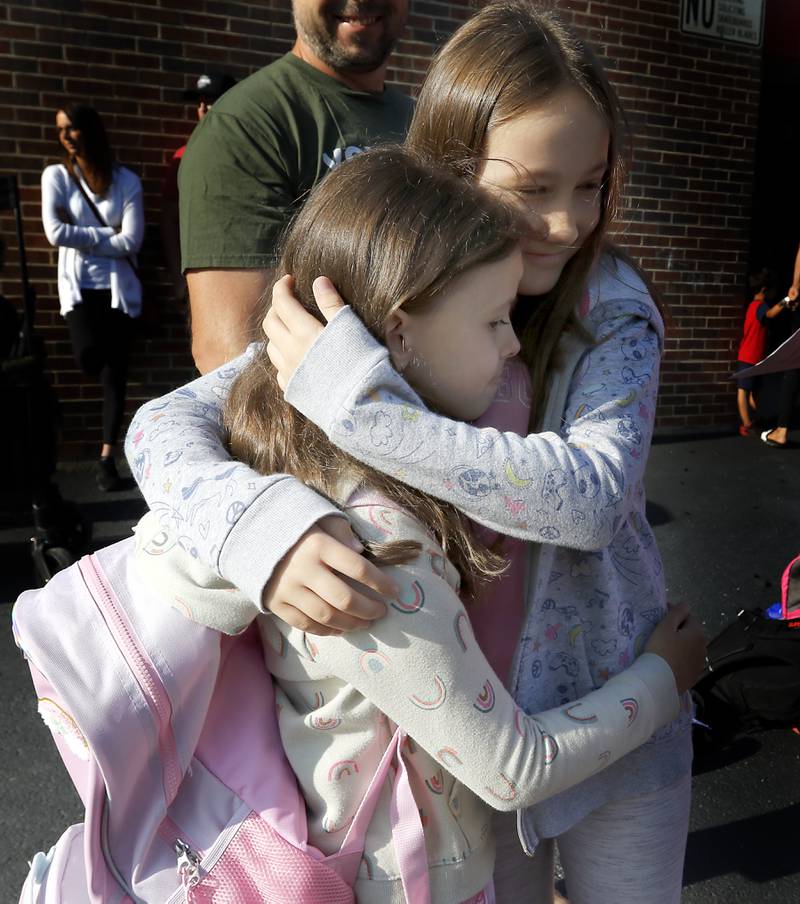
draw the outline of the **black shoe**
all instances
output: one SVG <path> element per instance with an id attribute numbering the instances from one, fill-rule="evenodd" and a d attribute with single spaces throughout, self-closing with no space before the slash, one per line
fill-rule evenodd
<path id="1" fill-rule="evenodd" d="M 114 458 L 110 456 L 100 458 L 95 467 L 96 482 L 99 489 L 103 492 L 108 492 L 113 491 L 119 488 L 121 482 L 116 467 Z"/>

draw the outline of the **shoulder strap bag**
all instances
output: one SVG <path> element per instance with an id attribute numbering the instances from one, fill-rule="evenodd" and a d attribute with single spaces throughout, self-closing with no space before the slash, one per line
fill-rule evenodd
<path id="1" fill-rule="evenodd" d="M 101 225 L 107 227 L 111 226 L 105 220 L 96 206 L 84 188 L 80 178 L 76 174 L 74 168 L 74 163 L 70 159 L 70 164 L 66 167 L 71 177 L 90 209 L 92 213 Z M 130 266 L 137 278 L 139 278 L 138 269 L 132 258 L 126 255 L 124 258 Z"/>

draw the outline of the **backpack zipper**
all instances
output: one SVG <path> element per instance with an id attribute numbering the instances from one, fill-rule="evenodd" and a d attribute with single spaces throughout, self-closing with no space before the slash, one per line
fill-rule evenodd
<path id="1" fill-rule="evenodd" d="M 244 804 L 227 828 L 221 832 L 209 849 L 204 853 L 194 849 L 183 839 L 177 837 L 173 845 L 176 856 L 176 867 L 182 886 L 166 900 L 165 904 L 184 904 L 191 901 L 191 892 L 214 867 L 227 848 L 247 817 L 252 812 L 249 806 Z"/>
<path id="2" fill-rule="evenodd" d="M 177 856 L 177 869 L 182 887 L 187 894 L 187 900 L 189 890 L 195 886 L 200 882 L 200 871 L 201 859 L 200 855 L 196 852 L 182 839 L 178 838 L 175 842 L 174 849 Z"/>
<path id="3" fill-rule="evenodd" d="M 171 721 L 172 713 L 171 704 L 156 670 L 143 650 L 122 606 L 111 589 L 95 556 L 84 557 L 79 563 L 79 567 L 89 590 L 141 690 L 156 725 L 160 754 L 164 765 L 163 772 L 164 791 L 167 805 L 171 803 L 177 793 L 182 777 Z"/>

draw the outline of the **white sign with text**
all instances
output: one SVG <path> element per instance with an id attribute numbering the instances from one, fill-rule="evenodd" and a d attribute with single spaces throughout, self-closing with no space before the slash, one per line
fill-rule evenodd
<path id="1" fill-rule="evenodd" d="M 682 0 L 680 30 L 685 33 L 722 41 L 749 45 L 759 47 L 762 41 L 765 0 Z"/>

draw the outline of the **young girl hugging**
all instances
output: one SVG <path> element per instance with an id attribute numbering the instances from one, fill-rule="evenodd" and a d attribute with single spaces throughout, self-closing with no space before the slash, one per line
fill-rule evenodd
<path id="1" fill-rule="evenodd" d="M 290 280 L 277 283 L 269 325 L 269 352 L 288 400 L 320 427 L 331 442 L 364 464 L 456 508 L 484 526 L 526 542 L 527 574 L 522 605 L 510 593 L 470 612 L 479 642 L 487 646 L 506 686 L 524 713 L 563 707 L 602 686 L 636 659 L 667 610 L 662 565 L 645 513 L 644 475 L 655 413 L 664 324 L 642 277 L 604 238 L 620 193 L 623 136 L 618 99 L 591 50 L 551 12 L 525 0 L 493 0 L 457 31 L 434 60 L 421 92 L 408 142 L 419 152 L 515 205 L 530 229 L 521 237 L 522 275 L 514 317 L 531 383 L 529 425 L 518 429 L 485 414 L 483 430 L 438 409 L 395 368 L 396 361 L 356 315 L 370 299 L 345 292 L 349 305 L 326 327 L 291 299 Z M 389 594 L 386 578 L 354 551 L 334 505 L 288 473 L 259 474 L 230 458 L 220 441 L 220 401 L 248 359 L 244 357 L 140 410 L 128 436 L 128 455 L 144 495 L 178 542 L 254 599 L 253 611 L 269 610 L 296 627 L 324 634 L 364 626 L 384 612 L 381 603 L 342 581 L 343 574 Z M 688 705 L 643 746 L 580 784 L 494 822 L 506 866 L 496 875 L 501 901 L 531 901 L 529 869 L 550 857 L 557 837 L 572 904 L 676 904 L 680 892 L 690 799 L 691 715 Z M 334 313 L 340 305 L 329 281 L 314 286 L 323 312 Z M 458 354 L 455 335 L 444 335 L 439 352 Z M 504 381 L 497 389 L 501 400 L 516 392 Z"/>

